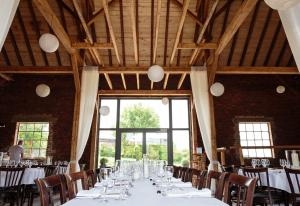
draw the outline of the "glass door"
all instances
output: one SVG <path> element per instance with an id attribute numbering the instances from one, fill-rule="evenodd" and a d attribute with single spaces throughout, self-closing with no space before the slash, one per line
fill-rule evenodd
<path id="1" fill-rule="evenodd" d="M 168 137 L 167 132 L 145 132 L 146 154 L 148 154 L 149 159 L 152 160 L 168 160 L 168 151 L 167 147 Z"/>
<path id="2" fill-rule="evenodd" d="M 141 132 L 122 132 L 121 135 L 121 160 L 140 160 L 142 159 L 143 149 L 143 133 Z"/>

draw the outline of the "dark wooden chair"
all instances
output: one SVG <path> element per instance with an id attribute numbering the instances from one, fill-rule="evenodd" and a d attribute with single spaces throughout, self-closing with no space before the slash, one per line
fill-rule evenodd
<path id="1" fill-rule="evenodd" d="M 299 202 L 300 196 L 300 192 L 297 193 L 296 191 L 300 191 L 300 185 L 299 180 L 300 170 L 296 169 L 292 169 L 288 168 L 285 167 L 285 171 L 289 184 L 291 192 L 291 197 L 292 205 L 294 206 L 299 205 L 300 201 Z"/>
<path id="2" fill-rule="evenodd" d="M 205 187 L 205 184 L 207 176 L 207 171 L 205 170 L 201 171 L 199 171 L 199 176 L 197 177 L 196 186 L 197 189 L 201 189 Z"/>
<path id="3" fill-rule="evenodd" d="M 173 170 L 173 176 L 174 178 L 178 178 L 179 177 L 180 167 L 179 166 L 175 166 L 174 164 L 173 168 L 174 172 Z"/>
<path id="4" fill-rule="evenodd" d="M 239 175 L 232 173 L 231 173 L 228 178 L 225 182 L 224 191 L 224 202 L 232 206 L 232 202 L 235 201 L 235 205 L 240 206 L 238 205 L 247 206 L 252 206 L 253 204 L 254 190 L 255 192 L 256 183 L 257 179 L 255 178 L 251 178 L 244 176 Z M 233 200 L 233 197 L 231 191 L 231 189 L 233 186 L 237 188 L 237 193 Z"/>
<path id="5" fill-rule="evenodd" d="M 79 171 L 81 172 L 77 172 L 69 174 L 64 174 L 67 184 L 68 195 L 69 199 L 71 199 L 75 198 L 77 193 L 78 193 L 78 189 L 77 182 L 80 181 L 81 181 L 81 186 L 83 190 L 88 190 L 89 188 L 88 183 L 88 179 L 85 171 Z"/>
<path id="6" fill-rule="evenodd" d="M 43 178 L 34 180 L 38 188 L 40 195 L 41 206 L 47 206 L 52 205 L 54 204 L 54 200 L 53 198 L 54 194 L 53 189 L 57 189 L 59 191 L 60 197 L 60 204 L 62 204 L 66 202 L 67 201 L 66 194 L 66 181 L 63 175 L 52 175 L 54 176 L 50 176 Z"/>
<path id="7" fill-rule="evenodd" d="M 253 178 L 257 177 L 256 190 L 255 188 L 254 198 L 253 200 L 254 204 L 263 205 L 267 204 L 269 205 L 273 205 L 274 203 L 278 204 L 283 203 L 281 202 L 286 203 L 285 201 L 286 199 L 285 195 L 283 191 L 280 191 L 270 187 L 269 178 L 268 168 L 258 168 L 247 167 L 243 168 L 243 174 L 248 177 Z"/>
<path id="8" fill-rule="evenodd" d="M 94 171 L 95 170 L 87 170 L 86 173 L 88 181 L 88 186 L 93 188 L 97 181 L 97 177 Z"/>
<path id="9" fill-rule="evenodd" d="M 0 190 L 0 194 L 3 194 L 4 198 L 9 200 L 10 204 L 12 205 L 15 203 L 20 206 L 22 202 L 23 192 L 23 188 L 21 184 L 22 179 L 24 174 L 25 168 L 15 168 L 11 167 L 11 168 L 0 167 L 0 172 L 4 177 L 4 178 L 0 180 L 4 181 L 1 184 Z"/>
<path id="10" fill-rule="evenodd" d="M 56 175 L 58 171 L 58 166 L 52 165 L 47 165 L 44 169 L 45 173 L 45 177 L 52 176 L 52 175 Z"/>
<path id="11" fill-rule="evenodd" d="M 223 199 L 223 195 L 225 182 L 228 178 L 230 173 L 224 172 L 223 173 L 211 170 L 211 172 L 210 170 L 207 176 L 207 179 L 206 188 L 211 188 L 212 180 L 215 180 L 216 182 L 215 198 L 222 200 Z"/>
<path id="12" fill-rule="evenodd" d="M 179 173 L 178 178 L 179 178 L 183 179 L 188 168 L 184 167 L 180 167 L 179 169 Z"/>
<path id="13" fill-rule="evenodd" d="M 187 168 L 184 175 L 183 174 L 182 181 L 185 182 L 192 182 L 193 173 L 193 169 L 191 168 Z"/>

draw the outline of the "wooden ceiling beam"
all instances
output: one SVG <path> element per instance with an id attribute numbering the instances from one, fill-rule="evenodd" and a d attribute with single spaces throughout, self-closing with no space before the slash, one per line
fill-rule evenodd
<path id="1" fill-rule="evenodd" d="M 94 12 L 93 16 L 91 17 L 87 24 L 89 26 L 91 26 L 96 20 L 99 15 L 103 13 L 104 9 L 105 8 L 100 8 L 98 11 Z M 108 2 L 108 6 L 109 6 L 116 0 L 110 0 L 112 1 Z"/>
<path id="2" fill-rule="evenodd" d="M 188 96 L 192 95 L 192 94 L 191 90 L 99 90 L 98 94 L 101 96 Z"/>
<path id="3" fill-rule="evenodd" d="M 109 13 L 108 7 L 107 0 L 102 0 L 104 11 L 105 15 L 109 30 L 112 41 L 114 48 L 115 53 L 119 66 L 120 64 L 120 59 L 117 45 L 115 36 L 112 24 Z"/>
<path id="4" fill-rule="evenodd" d="M 140 84 L 139 73 L 136 73 L 137 87 L 138 91 L 140 88 Z"/>
<path id="5" fill-rule="evenodd" d="M 208 50 L 212 49 L 216 49 L 217 47 L 217 43 L 201 43 L 197 45 L 196 43 L 179 43 L 177 49 L 208 49 Z"/>
<path id="6" fill-rule="evenodd" d="M 74 42 L 73 44 L 72 42 L 72 47 L 76 49 L 112 49 L 114 48 L 112 43 L 93 43 L 93 44 L 86 42 Z"/>
<path id="7" fill-rule="evenodd" d="M 171 74 L 167 73 L 166 73 L 163 86 L 164 91 L 167 87 L 169 76 Z"/>
<path id="8" fill-rule="evenodd" d="M 138 51 L 137 36 L 137 30 L 136 25 L 137 27 L 136 16 L 136 7 L 135 9 L 136 4 L 136 0 L 131 0 L 130 11 L 131 23 L 133 38 L 133 43 L 134 53 L 135 61 L 136 65 L 138 65 L 139 59 Z"/>
<path id="9" fill-rule="evenodd" d="M 124 9 L 123 5 L 123 1 L 119 1 L 119 6 L 120 22 L 120 28 L 121 38 L 122 54 L 122 65 L 125 66 L 126 66 L 126 58 L 125 41 L 125 37 L 124 24 L 124 20 L 123 9 Z M 109 32 L 111 31 L 109 28 Z"/>
<path id="10" fill-rule="evenodd" d="M 211 19 L 214 13 L 219 2 L 219 0 L 215 0 L 215 1 L 206 19 L 202 29 L 201 30 L 197 39 L 196 44 L 199 45 L 202 41 L 204 37 L 204 35 L 207 29 Z M 199 53 L 200 48 L 198 48 L 194 50 L 192 55 L 189 61 L 189 65 L 193 65 L 195 63 L 195 59 L 196 60 Z"/>
<path id="11" fill-rule="evenodd" d="M 71 55 L 71 60 L 73 75 L 75 85 L 76 93 L 80 93 L 81 86 L 79 85 L 81 85 L 80 80 L 80 76 L 78 64 L 77 58 L 78 57 L 74 54 Z"/>
<path id="12" fill-rule="evenodd" d="M 154 65 L 156 62 L 157 50 L 158 40 L 159 30 L 160 20 L 161 12 L 162 0 L 157 0 L 157 6 L 156 17 L 155 34 L 154 48 L 153 51 L 153 59 L 152 61 Z"/>
<path id="13" fill-rule="evenodd" d="M 178 29 L 177 31 L 175 40 L 171 54 L 170 61 L 170 65 L 172 65 L 175 55 L 179 42 L 181 33 L 183 28 L 183 26 L 186 16 L 190 1 L 191 0 L 185 0 L 183 5 L 183 9 L 181 17 L 179 23 Z"/>
<path id="14" fill-rule="evenodd" d="M 124 89 L 126 90 L 127 88 L 126 82 L 125 78 L 124 73 L 121 73 L 121 77 Z"/>
<path id="15" fill-rule="evenodd" d="M 167 0 L 167 9 L 165 26 L 165 30 L 164 45 L 164 51 L 163 64 L 165 67 L 167 62 L 167 58 L 168 42 L 169 29 L 169 25 L 170 9 L 170 1 L 172 0 Z"/>
<path id="16" fill-rule="evenodd" d="M 218 71 L 217 69 L 216 74 L 224 75 L 231 74 L 271 74 L 296 75 L 300 74 L 297 67 L 267 67 L 259 66 L 261 67 L 239 66 L 219 66 Z M 0 73 L 5 74 L 72 74 L 72 68 L 69 66 L 0 66 Z M 127 67 L 99 67 L 99 73 L 102 74 L 106 73 L 109 74 L 137 74 L 135 73 L 143 74 L 147 74 L 148 66 L 137 66 L 139 67 L 131 66 Z M 166 82 L 170 74 L 181 74 L 185 73 L 189 74 L 192 68 L 189 67 L 164 67 L 164 72 L 165 70 L 166 76 L 164 82 Z M 210 69 L 210 67 L 207 68 Z"/>
<path id="17" fill-rule="evenodd" d="M 53 30 L 55 34 L 68 52 L 68 53 L 73 54 L 77 51 L 73 48 L 72 48 L 70 39 L 67 33 L 64 28 L 61 24 L 55 13 L 50 6 L 47 0 L 33 0 L 33 1 L 50 26 Z"/>
<path id="18" fill-rule="evenodd" d="M 259 0 L 244 0 L 242 4 L 234 16 L 232 20 L 228 26 L 227 27 L 219 42 L 219 45 L 216 51 L 217 56 L 218 55 L 222 54 L 221 53 L 230 41 L 241 25 L 251 12 L 255 6 L 258 1 Z"/>
<path id="19" fill-rule="evenodd" d="M 108 73 L 104 73 L 104 76 L 107 82 L 110 89 L 112 90 L 113 88 L 111 80 Z"/>
<path id="20" fill-rule="evenodd" d="M 178 83 L 177 87 L 178 91 L 181 87 L 186 77 L 187 73 L 183 73 L 181 76 L 181 77 Z"/>
<path id="21" fill-rule="evenodd" d="M 86 23 L 86 21 L 83 15 L 82 10 L 78 3 L 78 0 L 73 0 L 73 4 L 74 6 L 81 23 L 82 26 L 85 32 L 87 39 L 88 43 L 93 44 L 93 38 L 91 33 Z M 88 50 L 90 51 L 92 56 L 93 56 L 95 62 L 97 62 L 97 64 L 104 66 L 104 63 L 97 50 L 93 48 L 92 48 Z"/>
<path id="22" fill-rule="evenodd" d="M 188 8 L 187 13 L 198 25 L 202 27 L 203 26 L 202 22 L 198 20 L 197 15 L 195 15 L 192 11 L 191 12 Z M 183 8 L 184 5 L 179 1 L 177 0 L 172 0 L 176 5 L 182 8 Z"/>
<path id="23" fill-rule="evenodd" d="M 0 77 L 7 81 L 13 81 L 13 80 L 9 75 L 0 73 Z"/>

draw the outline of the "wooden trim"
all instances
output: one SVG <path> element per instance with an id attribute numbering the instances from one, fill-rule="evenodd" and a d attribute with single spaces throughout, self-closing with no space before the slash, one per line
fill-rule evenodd
<path id="1" fill-rule="evenodd" d="M 157 0 L 157 7 L 156 18 L 155 35 L 154 47 L 153 52 L 153 59 L 152 61 L 154 65 L 156 62 L 157 49 L 158 41 L 159 30 L 160 20 L 161 12 L 162 0 Z"/>
<path id="2" fill-rule="evenodd" d="M 220 40 L 219 45 L 216 51 L 216 54 L 219 55 L 224 49 L 230 41 L 236 32 L 253 9 L 258 1 L 259 0 L 245 0 L 234 16 L 231 22 L 227 27 L 225 31 Z"/>
<path id="3" fill-rule="evenodd" d="M 13 81 L 13 80 L 9 75 L 0 73 L 0 77 L 7 81 Z"/>
<path id="4" fill-rule="evenodd" d="M 76 170 L 76 164 L 77 148 L 78 133 L 79 123 L 80 104 L 80 91 L 75 91 L 74 111 L 73 113 L 72 132 L 71 148 L 70 161 L 70 172 L 75 172 Z"/>
<path id="5" fill-rule="evenodd" d="M 91 43 L 93 44 L 86 42 L 74 42 L 73 44 L 72 42 L 72 47 L 76 49 L 113 49 L 113 44 L 111 43 Z"/>
<path id="6" fill-rule="evenodd" d="M 191 0 L 185 0 L 184 2 L 183 9 L 181 17 L 178 28 L 176 35 L 175 41 L 173 47 L 171 54 L 170 61 L 170 65 L 172 65 L 175 55 L 179 42 L 180 37 L 183 27 L 183 26 L 186 16 L 190 1 Z"/>
<path id="7" fill-rule="evenodd" d="M 139 77 L 139 73 L 136 73 L 137 87 L 138 91 L 140 88 L 140 82 Z"/>
<path id="8" fill-rule="evenodd" d="M 97 143 L 98 133 L 99 127 L 98 129 L 99 109 L 98 104 L 99 100 L 97 99 L 95 106 L 95 107 L 92 124 L 91 131 L 91 143 L 90 160 L 89 169 L 91 169 L 95 170 L 96 168 L 97 162 L 96 164 L 97 150 Z"/>
<path id="9" fill-rule="evenodd" d="M 71 74 L 73 73 L 72 70 L 71 66 L 41 66 L 43 67 L 35 66 L 0 66 L 0 72 L 5 74 Z"/>
<path id="10" fill-rule="evenodd" d="M 298 69 L 296 68 L 298 67 L 250 67 L 242 66 L 244 67 L 234 66 L 228 66 L 224 67 L 219 67 L 216 73 L 221 75 L 222 74 L 227 74 L 225 75 L 231 74 L 229 75 L 236 74 L 275 74 L 298 75 L 300 74 Z"/>
<path id="11" fill-rule="evenodd" d="M 188 8 L 187 13 L 201 28 L 203 26 L 202 22 L 198 20 L 197 16 L 191 11 L 190 11 Z M 180 1 L 176 0 L 172 0 L 176 5 L 182 8 L 183 6 L 183 5 Z"/>
<path id="12" fill-rule="evenodd" d="M 151 80 L 151 87 L 150 85 L 151 90 L 153 90 L 154 84 L 153 80 L 152 82 Z"/>
<path id="13" fill-rule="evenodd" d="M 76 55 L 72 54 L 71 57 L 71 61 L 73 73 L 74 80 L 75 86 L 76 91 L 80 93 L 80 77 L 79 70 L 78 66 L 77 59 Z"/>
<path id="14" fill-rule="evenodd" d="M 172 96 L 188 96 L 192 95 L 192 94 L 191 90 L 99 90 L 99 93 L 97 93 L 101 96 L 167 96 L 165 95 Z"/>
<path id="15" fill-rule="evenodd" d="M 120 65 L 120 59 L 117 45 L 115 36 L 113 28 L 110 17 L 108 7 L 107 0 L 102 0 L 104 11 L 108 26 L 111 37 L 115 52 L 116 57 L 119 65 Z"/>
<path id="16" fill-rule="evenodd" d="M 138 65 L 139 59 L 138 51 L 137 38 L 137 30 L 136 25 L 137 27 L 136 16 L 137 14 L 135 13 L 136 9 L 135 7 L 136 5 L 136 0 L 131 0 L 130 12 L 131 22 L 132 31 L 133 37 L 133 41 L 134 53 L 135 61 L 136 65 Z"/>
<path id="17" fill-rule="evenodd" d="M 17 60 L 20 66 L 24 66 L 24 64 L 21 56 L 20 53 L 18 46 L 16 42 L 16 40 L 14 35 L 10 27 L 9 32 L 9 37 L 10 35 L 12 45 L 14 49 L 15 55 L 16 53 Z"/>

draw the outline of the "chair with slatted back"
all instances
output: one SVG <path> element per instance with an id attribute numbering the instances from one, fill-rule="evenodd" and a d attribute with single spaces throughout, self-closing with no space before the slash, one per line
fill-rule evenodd
<path id="1" fill-rule="evenodd" d="M 174 178 L 178 178 L 179 177 L 180 167 L 174 165 L 173 168 L 173 176 Z"/>
<path id="2" fill-rule="evenodd" d="M 300 170 L 298 169 L 294 169 L 286 168 L 285 166 L 285 171 L 289 184 L 291 192 L 291 198 L 292 204 L 293 206 L 298 205 L 299 205 L 300 195 L 300 179 L 299 181 L 300 175 Z"/>
<path id="3" fill-rule="evenodd" d="M 47 165 L 44 169 L 45 173 L 45 177 L 51 176 L 57 174 L 58 170 L 58 167 L 53 165 Z"/>
<path id="4" fill-rule="evenodd" d="M 182 178 L 181 179 L 185 176 L 185 173 L 188 168 L 184 167 L 180 167 L 179 169 L 179 173 L 178 178 Z"/>
<path id="5" fill-rule="evenodd" d="M 182 181 L 185 182 L 192 182 L 193 170 L 192 168 L 187 168 L 187 170 L 185 172 L 184 176 L 182 177 Z"/>
<path id="6" fill-rule="evenodd" d="M 212 185 L 212 180 L 215 180 L 216 182 L 216 189 L 214 197 L 218 199 L 221 200 L 223 199 L 224 186 L 225 182 L 228 178 L 230 173 L 224 172 L 223 173 L 211 170 L 211 172 L 210 170 L 207 176 L 207 179 L 206 188 L 208 188 L 210 189 Z"/>
<path id="7" fill-rule="evenodd" d="M 203 189 L 205 187 L 205 183 L 207 176 L 207 171 L 205 170 L 201 171 L 199 171 L 200 174 L 199 175 L 196 182 L 197 182 L 196 184 L 196 188 L 199 189 Z"/>
<path id="8" fill-rule="evenodd" d="M 224 202 L 230 205 L 232 205 L 232 200 L 233 200 L 231 192 L 231 189 L 233 186 L 237 188 L 236 200 L 235 205 L 240 206 L 238 205 L 248 206 L 252 206 L 253 202 L 254 193 L 257 179 L 255 178 L 251 178 L 244 176 L 239 175 L 232 173 L 231 173 L 228 178 L 225 182 L 224 191 Z"/>
<path id="9" fill-rule="evenodd" d="M 95 170 L 87 170 L 86 173 L 88 181 L 88 186 L 90 187 L 94 187 L 95 183 L 96 185 L 97 179 L 96 175 L 94 171 Z"/>
<path id="10" fill-rule="evenodd" d="M 21 184 L 22 179 L 24 174 L 25 168 L 17 168 L 9 167 L 11 168 L 0 167 L 0 194 L 4 194 L 2 195 L 9 200 L 11 205 L 15 203 L 16 201 L 17 205 L 21 205 L 21 198 L 23 194 L 23 188 Z"/>
<path id="11" fill-rule="evenodd" d="M 54 194 L 53 190 L 56 189 L 59 191 L 60 197 L 60 203 L 62 204 L 66 202 L 67 201 L 66 194 L 66 181 L 63 175 L 54 175 L 43 178 L 37 179 L 36 178 L 35 182 L 38 188 L 40 194 L 40 198 L 41 206 L 45 206 L 54 205 L 55 201 L 53 195 L 54 197 Z"/>
<path id="12" fill-rule="evenodd" d="M 65 178 L 67 182 L 68 197 L 71 199 L 75 198 L 77 193 L 78 193 L 78 187 L 77 182 L 80 181 L 81 181 L 81 186 L 83 190 L 88 190 L 89 188 L 88 183 L 88 179 L 85 171 L 79 171 L 81 172 L 77 172 L 69 174 L 64 174 Z"/>

